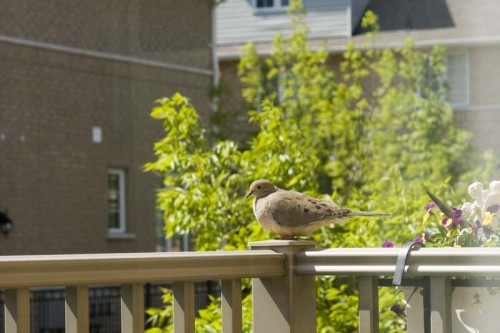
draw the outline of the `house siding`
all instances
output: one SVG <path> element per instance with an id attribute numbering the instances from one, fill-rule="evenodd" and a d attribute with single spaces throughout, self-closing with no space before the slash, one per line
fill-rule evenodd
<path id="1" fill-rule="evenodd" d="M 238 44 L 244 44 L 248 42 L 270 42 L 275 36 L 277 32 L 290 33 L 290 20 L 285 10 L 266 12 L 255 12 L 252 6 L 252 0 L 228 0 L 221 3 L 217 6 L 217 27 L 216 29 L 218 45 Z M 351 20 L 350 13 L 350 0 L 340 0 L 336 1 L 328 0 L 305 0 L 304 5 L 308 13 L 305 21 L 309 27 L 310 31 L 310 38 L 339 37 L 347 37 L 351 35 L 352 29 L 349 25 Z M 356 16 L 360 7 L 356 6 Z"/>

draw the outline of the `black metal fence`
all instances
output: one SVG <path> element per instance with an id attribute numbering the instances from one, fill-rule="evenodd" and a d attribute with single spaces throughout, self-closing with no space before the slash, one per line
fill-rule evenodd
<path id="1" fill-rule="evenodd" d="M 64 288 L 51 288 L 49 289 L 32 289 L 30 294 L 31 333 L 65 333 L 65 293 Z M 119 333 L 121 329 L 120 306 L 120 286 L 96 286 L 89 288 L 89 311 L 90 333 Z M 196 309 L 200 309 L 206 307 L 209 301 L 208 295 L 220 296 L 220 286 L 218 282 L 212 281 L 206 281 L 195 284 Z M 146 284 L 144 289 L 145 299 L 145 308 L 149 308 L 153 307 L 158 308 L 162 307 L 162 293 L 161 288 L 165 287 L 170 288 L 171 284 Z M 0 291 L 0 333 L 4 333 L 4 292 Z"/>

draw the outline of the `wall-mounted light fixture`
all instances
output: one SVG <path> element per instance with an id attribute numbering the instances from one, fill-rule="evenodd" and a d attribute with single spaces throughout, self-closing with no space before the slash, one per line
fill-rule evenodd
<path id="1" fill-rule="evenodd" d="M 12 220 L 11 220 L 7 214 L 7 211 L 4 212 L 0 211 L 0 232 L 4 233 L 6 235 L 11 231 L 13 224 Z"/>

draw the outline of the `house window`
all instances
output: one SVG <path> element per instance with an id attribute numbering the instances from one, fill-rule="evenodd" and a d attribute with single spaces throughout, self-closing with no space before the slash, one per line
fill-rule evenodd
<path id="1" fill-rule="evenodd" d="M 254 5 L 257 10 L 274 9 L 282 9 L 288 7 L 289 3 L 289 0 L 254 0 Z"/>
<path id="2" fill-rule="evenodd" d="M 165 224 L 162 211 L 157 210 L 157 220 L 156 218 L 157 225 L 156 234 L 157 238 L 156 249 L 157 252 L 174 252 L 189 251 L 193 250 L 193 246 L 191 246 L 191 239 L 190 234 L 176 234 L 168 238 L 166 237 Z"/>
<path id="3" fill-rule="evenodd" d="M 126 231 L 125 226 L 125 174 L 124 170 L 116 169 L 110 169 L 108 172 L 108 229 L 110 233 L 123 233 Z"/>
<path id="4" fill-rule="evenodd" d="M 448 67 L 447 78 L 449 89 L 449 93 L 450 103 L 454 106 L 469 105 L 469 66 L 468 57 L 467 53 L 458 53 L 456 54 L 449 54 L 447 58 L 447 65 Z"/>

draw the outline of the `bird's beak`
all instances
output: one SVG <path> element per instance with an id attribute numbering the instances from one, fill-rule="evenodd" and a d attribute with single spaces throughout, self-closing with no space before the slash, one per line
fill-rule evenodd
<path id="1" fill-rule="evenodd" d="M 245 199 L 246 199 L 254 193 L 251 191 L 250 191 L 246 194 Z"/>

